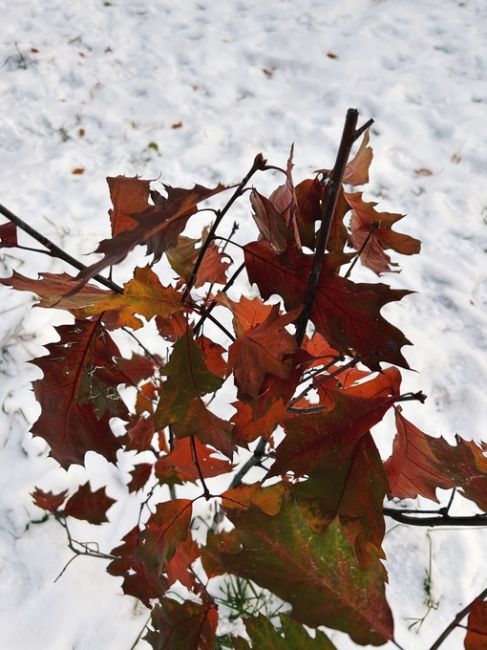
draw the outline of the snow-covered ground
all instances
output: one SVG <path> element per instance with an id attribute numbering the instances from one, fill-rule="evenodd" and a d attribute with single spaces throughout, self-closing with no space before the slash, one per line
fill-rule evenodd
<path id="1" fill-rule="evenodd" d="M 415 344 L 405 354 L 418 373 L 404 373 L 407 391 L 423 389 L 429 398 L 424 406 L 408 405 L 407 415 L 427 433 L 478 439 L 485 435 L 487 284 L 487 119 L 487 3 L 483 0 L 341 0 L 198 0 L 110 0 L 19 0 L 0 3 L 0 202 L 76 256 L 89 252 L 108 232 L 106 175 L 124 174 L 155 178 L 176 186 L 239 181 L 259 151 L 276 164 L 284 166 L 291 142 L 295 142 L 295 179 L 332 164 L 347 107 L 358 107 L 364 121 L 373 116 L 372 143 L 375 155 L 367 198 L 379 201 L 379 209 L 408 213 L 402 229 L 423 241 L 421 256 L 401 259 L 402 273 L 384 278 L 390 285 L 419 292 L 384 310 Z M 68 321 L 66 314 L 31 308 L 31 297 L 1 288 L 0 349 L 0 648 L 7 650 L 130 650 L 149 613 L 121 593 L 119 581 L 104 572 L 104 561 L 79 558 L 54 582 L 71 555 L 62 529 L 54 522 L 30 524 L 41 515 L 28 496 L 34 485 L 55 490 L 79 483 L 86 471 L 73 467 L 66 476 L 47 455 L 42 440 L 32 439 L 28 429 L 39 413 L 29 383 L 41 374 L 28 360 L 43 353 L 42 345 L 54 339 L 52 324 Z M 426 649 L 453 616 L 485 586 L 487 558 L 486 530 L 426 530 L 392 526 L 385 539 L 390 579 L 388 594 L 395 616 L 397 639 L 407 650 Z M 126 499 L 110 511 L 112 525 L 94 530 L 81 524 L 72 528 L 83 539 L 96 539 L 108 551 L 128 528 L 134 504 Z M 69 269 L 47 257 L 9 249 L 0 252 L 1 273 L 8 276 L 13 268 L 32 277 L 39 271 Z M 123 497 L 122 475 L 90 454 L 86 465 L 95 490 L 111 472 L 109 495 Z M 418 631 L 407 626 L 426 612 L 424 578 L 431 567 L 432 597 L 437 604 Z M 242 240 L 250 231 L 249 210 L 244 200 L 234 213 L 240 219 Z M 463 647 L 460 629 L 442 647 L 453 649 Z M 331 634 L 340 650 L 353 647 L 344 634 Z M 385 454 L 392 432 L 386 424 L 382 428 Z M 120 282 L 128 277 L 129 262 L 116 275 Z M 262 192 L 277 182 L 270 177 L 262 179 Z M 355 277 L 371 278 L 363 268 Z M 34 243 L 22 235 L 25 246 Z"/>

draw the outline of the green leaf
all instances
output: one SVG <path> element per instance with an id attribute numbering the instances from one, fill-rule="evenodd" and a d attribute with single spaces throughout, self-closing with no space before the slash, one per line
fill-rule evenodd
<path id="1" fill-rule="evenodd" d="M 293 649 L 306 650 L 335 650 L 335 646 L 329 640 L 323 632 L 317 631 L 315 639 L 310 636 L 304 627 L 285 614 L 281 614 L 280 619 L 284 636 L 281 636 L 268 618 L 262 615 L 244 620 L 246 630 L 252 643 L 252 647 L 256 650 L 289 650 Z"/>
<path id="2" fill-rule="evenodd" d="M 227 571 L 251 580 L 268 589 L 293 606 L 292 615 L 294 619 L 312 627 L 323 625 L 346 632 L 357 643 L 379 645 L 393 638 L 392 614 L 385 599 L 385 569 L 379 561 L 366 569 L 360 569 L 347 536 L 338 519 L 329 525 L 313 513 L 309 506 L 293 500 L 283 502 L 280 512 L 274 516 L 267 515 L 254 506 L 246 510 L 226 510 L 226 514 L 234 524 L 241 547 L 240 552 L 222 552 L 220 558 Z"/>

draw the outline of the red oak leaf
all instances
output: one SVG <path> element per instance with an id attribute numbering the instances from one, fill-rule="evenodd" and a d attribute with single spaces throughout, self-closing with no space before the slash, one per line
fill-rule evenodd
<path id="1" fill-rule="evenodd" d="M 175 440 L 173 451 L 166 455 L 159 458 L 155 465 L 155 471 L 156 475 L 162 483 L 169 484 L 178 484 L 186 481 L 195 482 L 199 480 L 200 476 L 196 462 L 196 460 L 205 479 L 227 473 L 232 470 L 232 465 L 227 461 L 214 457 L 215 451 L 202 443 L 195 438 L 194 447 L 189 438 L 185 438 Z M 194 452 L 196 449 L 196 457 Z"/>
<path id="2" fill-rule="evenodd" d="M 409 343 L 401 331 L 384 319 L 380 313 L 383 306 L 392 301 L 399 300 L 410 292 L 403 290 L 395 290 L 384 284 L 358 284 L 335 274 L 336 264 L 348 256 L 330 256 L 328 265 L 325 258 L 311 312 L 311 318 L 317 329 L 333 348 L 344 354 L 354 353 L 360 356 L 363 363 L 373 370 L 379 370 L 381 361 L 408 368 L 408 364 L 401 353 L 401 347 Z M 245 248 L 245 257 L 250 282 L 256 283 L 264 300 L 277 293 L 283 297 L 287 309 L 293 309 L 303 303 L 308 286 L 314 255 L 306 255 L 292 248 L 280 255 L 275 255 L 267 241 L 249 243 Z"/>
<path id="3" fill-rule="evenodd" d="M 64 508 L 65 514 L 79 519 L 85 520 L 93 524 L 100 524 L 107 521 L 106 512 L 115 502 L 115 500 L 107 496 L 104 487 L 94 492 L 90 489 L 89 482 L 79 487 L 79 488 L 68 500 Z"/>
<path id="4" fill-rule="evenodd" d="M 257 398 L 267 373 L 287 380 L 291 374 L 292 366 L 290 361 L 287 357 L 297 351 L 296 339 L 285 330 L 285 326 L 292 322 L 299 312 L 295 310 L 284 316 L 279 316 L 279 305 L 274 305 L 266 320 L 243 333 L 229 348 L 229 365 L 233 368 L 236 384 L 239 390 L 239 397 L 244 401 Z"/>
<path id="5" fill-rule="evenodd" d="M 64 503 L 68 490 L 55 494 L 52 492 L 46 492 L 38 488 L 35 488 L 34 492 L 31 493 L 34 503 L 40 508 L 48 511 L 52 513 L 57 512 L 62 504 Z"/>
<path id="6" fill-rule="evenodd" d="M 116 176 L 118 177 L 107 177 L 113 209 L 109 210 L 112 231 L 112 235 L 115 235 L 126 230 L 130 230 L 137 225 L 137 221 L 130 216 L 135 213 L 140 213 L 149 207 L 148 201 L 149 197 L 150 181 L 141 179 L 137 177 Z"/>
<path id="7" fill-rule="evenodd" d="M 410 236 L 392 231 L 392 226 L 405 215 L 375 211 L 376 202 L 367 203 L 363 201 L 361 192 L 345 194 L 346 201 L 352 209 L 351 226 L 351 238 L 353 246 L 360 252 L 360 259 L 363 265 L 369 268 L 378 275 L 387 271 L 393 271 L 392 266 L 397 266 L 383 250 L 392 249 L 399 253 L 409 255 L 419 253 L 421 245 L 420 241 Z"/>
<path id="8" fill-rule="evenodd" d="M 114 358 L 120 356 L 120 352 L 100 322 L 96 321 L 77 321 L 72 325 L 64 325 L 56 329 L 61 337 L 58 342 L 47 345 L 48 355 L 34 362 L 44 372 L 44 379 L 34 382 L 34 393 L 41 407 L 41 415 L 33 427 L 32 434 L 44 438 L 51 447 L 50 455 L 66 468 L 75 463 L 83 464 L 85 452 L 95 450 L 111 462 L 116 462 L 116 452 L 122 443 L 110 431 L 109 420 L 112 416 L 125 418 L 128 410 L 112 386 L 124 381 L 114 364 Z"/>

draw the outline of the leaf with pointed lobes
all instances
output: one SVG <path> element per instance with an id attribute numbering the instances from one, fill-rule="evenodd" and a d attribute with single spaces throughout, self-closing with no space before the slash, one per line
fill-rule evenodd
<path id="1" fill-rule="evenodd" d="M 288 415 L 287 406 L 282 399 L 276 399 L 264 413 L 257 417 L 254 412 L 252 405 L 241 401 L 234 402 L 232 406 L 236 409 L 236 413 L 232 416 L 231 420 L 234 425 L 232 437 L 234 441 L 237 445 L 244 446 L 262 436 L 268 440 L 276 428 Z"/>
<path id="2" fill-rule="evenodd" d="M 298 351 L 295 337 L 285 330 L 285 327 L 297 317 L 302 309 L 296 309 L 282 316 L 279 315 L 279 305 L 274 305 L 266 320 L 243 333 L 229 348 L 229 364 L 233 369 L 239 397 L 243 401 L 257 399 L 267 374 L 274 375 L 284 380 L 289 378 L 292 370 L 292 362 L 288 357 Z"/>
<path id="3" fill-rule="evenodd" d="M 143 451 L 151 448 L 152 441 L 155 433 L 154 421 L 152 417 L 136 416 L 132 416 L 126 426 L 126 434 L 124 438 L 126 442 L 126 450 L 132 450 Z"/>
<path id="4" fill-rule="evenodd" d="M 170 359 L 161 372 L 169 378 L 164 382 L 161 400 L 158 407 L 156 425 L 159 429 L 184 417 L 189 406 L 195 398 L 218 390 L 224 382 L 222 378 L 210 372 L 205 362 L 204 355 L 201 349 L 196 343 L 191 330 L 187 328 L 185 332 L 175 343 Z"/>
<path id="5" fill-rule="evenodd" d="M 174 449 L 168 454 L 159 458 L 155 465 L 155 472 L 157 477 L 162 483 L 170 485 L 180 484 L 184 482 L 196 482 L 201 478 L 196 464 L 196 460 L 190 438 L 184 438 L 174 440 Z M 196 449 L 197 460 L 204 478 L 209 478 L 230 472 L 233 466 L 227 461 L 214 457 L 215 450 L 203 444 L 197 438 L 194 442 Z"/>
<path id="6" fill-rule="evenodd" d="M 149 207 L 149 200 L 150 181 L 141 179 L 137 177 L 116 176 L 118 177 L 107 177 L 113 209 L 109 210 L 111 224 L 112 234 L 114 236 L 126 230 L 130 230 L 136 226 L 138 222 L 130 216 L 135 213 L 140 213 Z"/>
<path id="7" fill-rule="evenodd" d="M 217 303 L 229 309 L 233 315 L 233 326 L 236 336 L 239 337 L 247 331 L 256 326 L 264 322 L 270 315 L 274 307 L 273 305 L 268 305 L 262 302 L 261 298 L 248 298 L 245 296 L 241 296 L 239 302 L 232 301 L 226 294 L 218 294 L 215 299 Z"/>
<path id="8" fill-rule="evenodd" d="M 467 632 L 464 643 L 465 650 L 484 650 L 487 646 L 487 601 L 477 599 L 472 606 L 468 617 L 467 626 Z"/>
<path id="9" fill-rule="evenodd" d="M 444 473 L 430 443 L 434 439 L 424 433 L 403 416 L 401 407 L 397 406 L 395 410 L 397 432 L 394 439 L 392 455 L 385 461 L 384 466 L 389 482 L 389 497 L 403 498 L 415 498 L 419 495 L 437 502 L 436 488 L 449 489 L 454 487 L 451 481 Z"/>
<path id="10" fill-rule="evenodd" d="M 135 555 L 139 546 L 139 537 L 141 533 L 137 526 L 132 529 L 123 537 L 122 544 L 111 551 L 111 554 L 118 557 L 107 565 L 107 571 L 110 575 L 123 577 L 122 589 L 125 594 L 133 596 L 141 601 L 146 607 L 151 608 L 151 599 L 160 598 L 168 587 L 158 571 L 154 572 L 143 563 L 135 558 Z"/>
<path id="11" fill-rule="evenodd" d="M 196 585 L 195 575 L 190 570 L 194 561 L 200 557 L 200 548 L 192 538 L 188 536 L 188 538 L 177 545 L 175 554 L 167 564 L 166 568 L 168 577 L 168 584 L 172 586 L 178 579 L 188 590 L 194 590 Z"/>
<path id="12" fill-rule="evenodd" d="M 276 252 L 283 252 L 286 248 L 290 234 L 283 216 L 276 208 L 271 201 L 262 195 L 254 189 L 251 193 L 250 200 L 253 211 L 252 215 L 261 235 L 263 239 L 267 241 Z"/>
<path id="13" fill-rule="evenodd" d="M 38 279 L 26 277 L 14 271 L 11 277 L 0 279 L 0 283 L 20 291 L 27 291 L 37 294 L 40 299 L 37 306 L 47 308 L 53 307 L 73 312 L 95 304 L 111 295 L 109 291 L 103 290 L 91 284 L 86 284 L 75 294 L 71 296 L 71 291 L 77 287 L 79 283 L 77 279 L 65 273 L 61 274 L 47 273 L 40 274 Z M 70 293 L 69 297 L 65 297 L 66 293 Z"/>
<path id="14" fill-rule="evenodd" d="M 34 491 L 31 494 L 34 503 L 40 508 L 48 511 L 54 513 L 58 511 L 65 500 L 68 491 L 66 490 L 56 494 L 50 491 L 46 492 L 36 487 Z"/>
<path id="15" fill-rule="evenodd" d="M 298 483 L 291 488 L 291 493 L 301 501 L 308 503 L 310 510 L 325 523 L 331 523 L 335 518 L 339 519 L 354 551 L 355 556 L 361 569 L 371 566 L 380 558 L 385 558 L 381 546 L 385 531 L 384 518 L 382 508 L 388 485 L 380 456 L 371 435 L 367 432 L 356 444 L 348 460 L 343 465 L 337 465 L 334 461 L 332 449 L 328 459 L 322 458 L 322 463 L 326 465 L 326 471 L 316 470 L 310 474 L 308 480 Z"/>
<path id="16" fill-rule="evenodd" d="M 362 362 L 372 370 L 380 370 L 380 362 L 386 362 L 406 368 L 410 367 L 401 352 L 401 347 L 410 343 L 401 331 L 383 318 L 380 313 L 383 306 L 393 301 L 402 299 L 410 291 L 390 289 L 389 285 L 356 283 L 336 275 L 336 268 L 349 259 L 349 255 L 326 255 L 324 261 L 311 311 L 311 318 L 317 329 L 333 348 L 346 355 L 353 353 L 360 356 Z M 314 255 L 306 255 L 292 248 L 280 255 L 275 255 L 267 242 L 259 241 L 245 245 L 245 258 L 250 283 L 256 283 L 264 300 L 277 293 L 283 297 L 286 309 L 291 310 L 303 304 L 308 288 Z"/>
<path id="17" fill-rule="evenodd" d="M 288 416 L 284 424 L 286 436 L 276 450 L 275 459 L 268 476 L 280 475 L 290 471 L 300 475 L 307 475 L 316 470 L 328 469 L 333 466 L 337 469 L 349 461 L 358 441 L 369 432 L 374 425 L 381 421 L 387 410 L 392 406 L 399 395 L 400 373 L 396 368 L 391 367 L 386 369 L 373 380 L 345 389 L 333 388 L 331 384 L 326 387 L 326 402 L 323 406 L 323 411 L 318 413 Z"/>
<path id="18" fill-rule="evenodd" d="M 17 227 L 13 222 L 9 222 L 0 226 L 0 248 L 4 248 L 15 247 L 18 245 L 17 236 Z"/>
<path id="19" fill-rule="evenodd" d="M 83 464 L 86 451 L 97 451 L 110 462 L 116 463 L 116 453 L 122 443 L 110 431 L 109 420 L 112 416 L 126 418 L 127 410 L 116 390 L 116 385 L 121 381 L 113 362 L 114 357 L 120 356 L 120 351 L 98 320 L 94 321 L 77 321 L 72 325 L 64 325 L 56 329 L 61 339 L 47 346 L 48 355 L 33 362 L 44 372 L 44 378 L 33 383 L 34 393 L 41 407 L 41 415 L 32 428 L 33 435 L 42 437 L 51 447 L 50 455 L 66 469 L 73 463 Z"/>
<path id="20" fill-rule="evenodd" d="M 145 530 L 140 535 L 137 549 L 134 554 L 135 559 L 142 562 L 152 571 L 159 574 L 164 570 L 166 565 L 174 555 L 177 545 L 187 538 L 191 522 L 192 510 L 192 501 L 187 499 L 175 499 L 170 501 L 158 504 L 156 510 L 148 519 Z"/>
<path id="21" fill-rule="evenodd" d="M 272 516 L 277 515 L 280 510 L 282 501 L 286 493 L 287 487 L 284 483 L 277 483 L 267 487 L 263 488 L 257 483 L 247 485 L 241 485 L 236 488 L 230 489 L 221 494 L 222 501 L 226 509 L 247 509 L 252 505 L 257 507 L 268 515 Z"/>
<path id="22" fill-rule="evenodd" d="M 194 239 L 183 236 L 179 237 L 175 246 L 167 250 L 166 255 L 171 266 L 181 278 L 188 281 L 193 270 L 199 251 L 196 247 L 197 244 L 207 237 L 206 228 L 203 232 L 202 239 Z M 211 242 L 206 251 L 201 264 L 198 270 L 194 284 L 194 288 L 199 288 L 206 282 L 225 284 L 226 280 L 226 272 L 231 260 L 228 255 L 219 251 L 215 243 Z"/>
<path id="23" fill-rule="evenodd" d="M 144 488 L 151 475 L 153 466 L 151 463 L 141 463 L 136 465 L 134 469 L 130 473 L 131 477 L 132 477 L 130 481 L 127 485 L 129 493 L 139 491 Z"/>
<path id="24" fill-rule="evenodd" d="M 220 551 L 220 561 L 229 572 L 253 581 L 293 605 L 291 616 L 297 621 L 311 627 L 325 626 L 347 632 L 355 643 L 381 645 L 393 638 L 392 615 L 385 599 L 384 586 L 386 575 L 382 564 L 378 561 L 367 569 L 361 569 L 356 560 L 350 543 L 338 520 L 324 526 L 307 506 L 291 499 L 283 501 L 278 515 L 270 516 L 255 506 L 245 510 L 224 508 L 227 515 L 235 526 L 235 532 L 240 544 L 240 552 L 231 547 L 230 552 Z"/>
<path id="25" fill-rule="evenodd" d="M 170 359 L 161 372 L 169 377 L 162 387 L 161 395 L 157 408 L 155 419 L 156 428 L 160 430 L 171 423 L 175 436 L 181 438 L 193 435 L 203 442 L 211 445 L 231 459 L 233 452 L 233 444 L 231 436 L 232 424 L 218 417 L 208 410 L 201 398 L 202 395 L 218 390 L 223 382 L 223 378 L 211 373 L 205 362 L 203 352 L 193 339 L 191 330 L 186 330 L 185 334 L 175 343 Z"/>
<path id="26" fill-rule="evenodd" d="M 298 225 L 302 244 L 314 251 L 316 243 L 316 224 L 323 219 L 323 212 L 327 194 L 327 185 L 322 185 L 318 178 L 306 179 L 297 185 L 296 194 L 298 209 Z M 344 223 L 344 218 L 350 208 L 344 197 L 344 190 L 340 187 L 336 206 L 329 234 L 327 249 L 333 253 L 342 253 L 347 241 L 348 235 Z"/>
<path id="27" fill-rule="evenodd" d="M 128 385 L 135 386 L 141 381 L 152 377 L 156 366 L 151 357 L 134 353 L 130 358 L 120 357 L 115 359 L 116 365 L 125 380 L 122 382 Z"/>
<path id="28" fill-rule="evenodd" d="M 172 428 L 174 435 L 178 438 L 184 438 L 192 435 L 203 443 L 211 445 L 231 460 L 233 456 L 234 444 L 232 437 L 232 423 L 218 417 L 207 408 L 201 398 L 197 397 L 189 404 L 186 412 L 178 419 L 172 423 Z"/>
<path id="29" fill-rule="evenodd" d="M 361 192 L 345 194 L 346 201 L 352 209 L 351 226 L 351 238 L 353 246 L 357 251 L 361 250 L 360 257 L 362 264 L 379 275 L 384 272 L 394 272 L 393 266 L 398 267 L 398 263 L 392 263 L 390 257 L 385 253 L 385 249 L 391 249 L 401 254 L 412 255 L 420 252 L 421 245 L 420 241 L 408 235 L 393 231 L 392 226 L 405 216 L 400 214 L 383 212 L 378 212 L 374 209 L 377 203 L 363 201 Z"/>
<path id="30" fill-rule="evenodd" d="M 369 170 L 373 157 L 373 149 L 369 145 L 369 133 L 368 129 L 365 133 L 362 141 L 356 155 L 346 166 L 343 178 L 343 182 L 354 186 L 369 183 Z"/>
<path id="31" fill-rule="evenodd" d="M 439 461 L 439 468 L 452 484 L 460 488 L 460 494 L 473 502 L 483 511 L 487 511 L 487 458 L 486 454 L 487 446 L 484 442 L 481 446 L 472 441 L 467 441 L 456 435 L 456 445 L 450 445 L 442 438 L 430 438 L 430 444 L 434 453 Z"/>
<path id="32" fill-rule="evenodd" d="M 269 199 L 278 212 L 282 214 L 285 220 L 289 234 L 293 231 L 296 244 L 300 249 L 301 245 L 300 235 L 297 221 L 298 211 L 297 199 L 292 176 L 294 148 L 294 143 L 291 147 L 286 167 L 286 182 L 273 191 Z"/>
<path id="33" fill-rule="evenodd" d="M 225 348 L 207 337 L 202 335 L 196 338 L 195 341 L 198 346 L 203 352 L 205 364 L 212 373 L 217 376 L 225 379 L 229 373 L 229 369 L 228 364 L 223 357 L 226 352 Z"/>
<path id="34" fill-rule="evenodd" d="M 428 436 L 407 420 L 402 414 L 400 408 L 396 407 L 396 418 L 397 432 L 394 442 L 392 455 L 384 464 L 389 479 L 389 495 L 400 498 L 415 498 L 418 494 L 437 502 L 436 488 L 449 489 L 457 487 L 465 498 L 475 502 L 481 510 L 487 511 L 487 459 L 484 448 L 471 441 L 467 441 L 457 436 L 455 445 L 450 445 L 445 439 Z"/>
<path id="35" fill-rule="evenodd" d="M 280 614 L 280 620 L 283 636 L 278 632 L 272 623 L 266 616 L 260 614 L 255 617 L 244 619 L 245 628 L 255 650 L 289 650 L 290 648 L 302 650 L 336 650 L 334 645 L 323 632 L 316 630 L 315 637 L 310 636 L 307 630 L 289 616 L 285 614 Z"/>
<path id="36" fill-rule="evenodd" d="M 216 646 L 216 629 L 218 621 L 218 612 L 215 604 L 211 602 L 206 602 L 202 604 L 186 600 L 181 603 L 169 598 L 164 598 L 153 609 L 151 619 L 151 627 L 144 638 L 154 650 L 214 650 Z"/>
<path id="37" fill-rule="evenodd" d="M 80 487 L 68 500 L 64 508 L 64 513 L 75 518 L 87 521 L 92 524 L 98 525 L 108 521 L 106 514 L 107 510 L 115 503 L 115 500 L 107 496 L 104 487 L 96 491 L 92 491 L 88 482 Z"/>
<path id="38" fill-rule="evenodd" d="M 125 284 L 123 294 L 112 293 L 92 307 L 87 307 L 84 311 L 84 315 L 95 315 L 104 311 L 113 312 L 108 321 L 111 329 L 127 326 L 135 330 L 143 326 L 143 322 L 134 315 L 139 314 L 149 320 L 157 314 L 167 318 L 186 309 L 181 302 L 181 294 L 171 286 L 164 287 L 155 273 L 148 266 L 144 268 L 136 267 L 134 274 L 134 278 Z"/>
<path id="39" fill-rule="evenodd" d="M 176 313 L 173 317 L 167 318 L 160 316 L 156 316 L 156 326 L 162 338 L 167 341 L 174 342 L 179 338 L 184 335 L 187 327 L 187 321 L 185 313 Z"/>
<path id="40" fill-rule="evenodd" d="M 79 287 L 84 284 L 95 275 L 107 267 L 117 264 L 122 261 L 135 246 L 147 242 L 149 253 L 154 253 L 154 261 L 158 261 L 164 252 L 175 245 L 178 237 L 184 229 L 190 217 L 197 212 L 198 204 L 212 196 L 227 189 L 224 185 L 219 185 L 214 188 L 207 188 L 196 184 L 192 189 L 181 189 L 169 188 L 167 200 L 160 204 L 152 206 L 140 213 L 132 215 L 138 224 L 132 229 L 120 232 L 112 238 L 101 241 L 95 252 L 104 254 L 102 259 L 78 274 Z"/>

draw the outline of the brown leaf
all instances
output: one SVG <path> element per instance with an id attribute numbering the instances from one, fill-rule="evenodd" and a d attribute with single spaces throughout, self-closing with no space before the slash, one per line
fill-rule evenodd
<path id="1" fill-rule="evenodd" d="M 141 179 L 137 177 L 116 176 L 118 177 L 107 177 L 113 209 L 109 210 L 112 231 L 112 235 L 115 235 L 126 230 L 130 230 L 137 225 L 137 221 L 129 215 L 140 213 L 149 207 L 149 197 L 150 181 Z"/>
<path id="2" fill-rule="evenodd" d="M 383 272 L 393 272 L 392 266 L 397 266 L 383 250 L 390 249 L 402 254 L 409 255 L 419 253 L 421 246 L 420 241 L 407 235 L 393 231 L 392 226 L 401 219 L 404 215 L 375 211 L 376 202 L 363 202 L 361 191 L 356 193 L 345 193 L 345 199 L 352 209 L 351 228 L 351 235 L 352 243 L 356 250 L 361 250 L 360 257 L 361 263 L 379 275 Z"/>
<path id="3" fill-rule="evenodd" d="M 200 468 L 204 478 L 209 478 L 230 472 L 233 466 L 227 461 L 215 457 L 215 451 L 206 445 L 202 444 L 197 438 L 194 442 L 196 450 L 196 457 L 195 457 L 190 438 L 184 438 L 175 440 L 173 451 L 166 455 L 159 458 L 155 465 L 155 472 L 157 477 L 162 483 L 171 485 L 180 484 L 187 481 L 191 482 L 195 482 L 199 480 L 200 476 L 196 462 L 197 457 Z"/>
<path id="4" fill-rule="evenodd" d="M 130 473 L 132 478 L 131 479 L 127 486 L 130 493 L 131 492 L 138 491 L 142 489 L 146 484 L 150 477 L 152 470 L 153 465 L 149 463 L 141 463 L 136 465 L 134 469 Z"/>
<path id="5" fill-rule="evenodd" d="M 343 182 L 352 185 L 361 185 L 369 182 L 369 169 L 373 156 L 373 151 L 369 145 L 369 132 L 368 129 L 365 133 L 358 151 L 354 158 L 346 166 L 343 178 Z"/>
<path id="6" fill-rule="evenodd" d="M 200 604 L 187 600 L 182 603 L 165 597 L 153 608 L 151 626 L 145 638 L 154 650 L 184 650 L 182 649 L 214 650 L 218 617 L 216 606 L 212 602 Z"/>
<path id="7" fill-rule="evenodd" d="M 227 189 L 224 185 L 219 185 L 214 188 L 207 188 L 196 184 L 192 189 L 173 188 L 166 185 L 168 196 L 156 205 L 150 206 L 144 211 L 132 216 L 138 222 L 134 228 L 120 232 L 110 239 L 103 240 L 95 251 L 103 254 L 103 258 L 79 274 L 78 278 L 80 287 L 106 267 L 117 264 L 136 246 L 144 242 L 148 243 L 148 251 L 154 253 L 155 261 L 159 259 L 165 251 L 175 245 L 178 237 L 186 226 L 188 219 L 197 211 L 199 203 L 218 193 Z"/>

